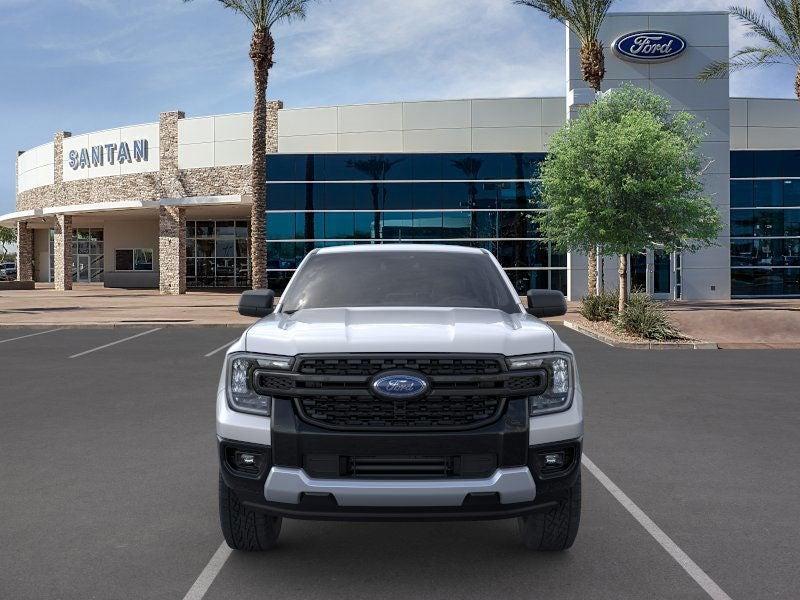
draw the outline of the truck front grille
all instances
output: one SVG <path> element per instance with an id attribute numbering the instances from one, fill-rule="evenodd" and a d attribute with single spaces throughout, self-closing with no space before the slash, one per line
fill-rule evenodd
<path id="1" fill-rule="evenodd" d="M 467 429 L 487 424 L 497 416 L 504 402 L 504 398 L 472 396 L 446 396 L 413 400 L 391 400 L 346 396 L 332 396 L 330 397 L 300 398 L 295 401 L 300 413 L 307 420 L 323 426 L 340 429 Z"/>
<path id="2" fill-rule="evenodd" d="M 547 388 L 547 373 L 543 368 L 509 372 L 503 357 L 496 355 L 424 355 L 418 354 L 392 355 L 366 354 L 362 355 L 302 355 L 297 357 L 290 373 L 257 369 L 253 375 L 253 386 L 259 394 L 293 399 L 296 412 L 303 421 L 325 428 L 343 430 L 458 430 L 478 428 L 492 423 L 501 416 L 508 398 L 539 395 Z M 404 400 L 378 397 L 371 392 L 370 383 L 377 374 L 396 371 L 424 375 L 430 383 L 430 389 L 424 397 Z"/>

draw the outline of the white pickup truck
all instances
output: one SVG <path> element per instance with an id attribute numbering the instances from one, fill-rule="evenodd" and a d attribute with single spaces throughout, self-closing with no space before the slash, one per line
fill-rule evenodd
<path id="1" fill-rule="evenodd" d="M 526 308 L 495 258 L 486 250 L 444 245 L 385 244 L 325 248 L 309 253 L 294 275 L 276 307 L 274 293 L 268 290 L 244 292 L 238 309 L 244 315 L 262 317 L 228 350 L 218 388 L 216 420 L 220 465 L 219 492 L 221 529 L 230 548 L 247 551 L 266 550 L 277 544 L 283 518 L 351 520 L 429 520 L 518 518 L 522 542 L 532 550 L 564 550 L 572 545 L 579 527 L 581 498 L 580 465 L 583 431 L 582 396 L 573 353 L 540 317 L 563 315 L 567 306 L 560 291 L 530 290 Z"/>

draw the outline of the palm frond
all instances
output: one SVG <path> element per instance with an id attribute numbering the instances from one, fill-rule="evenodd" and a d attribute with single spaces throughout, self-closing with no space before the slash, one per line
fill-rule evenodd
<path id="1" fill-rule="evenodd" d="M 767 65 L 778 64 L 790 62 L 780 50 L 775 48 L 749 47 L 745 47 L 735 52 L 728 61 L 715 61 L 704 68 L 698 76 L 700 80 L 705 81 L 712 79 L 721 78 L 726 76 L 732 72 Z"/>
<path id="2" fill-rule="evenodd" d="M 790 44 L 796 49 L 800 46 L 800 1 L 796 0 L 765 0 L 765 4 L 769 12 L 782 29 L 783 29 Z"/>
<path id="3" fill-rule="evenodd" d="M 598 39 L 600 29 L 607 14 L 615 0 L 514 0 L 515 4 L 531 7 L 543 12 L 551 18 L 565 24 L 582 43 L 592 42 Z"/>
<path id="4" fill-rule="evenodd" d="M 748 29 L 747 35 L 751 37 L 760 37 L 775 49 L 781 51 L 786 57 L 790 59 L 796 64 L 800 64 L 800 50 L 786 35 L 781 33 L 771 24 L 769 20 L 752 9 L 745 7 L 739 7 L 735 6 L 730 8 L 730 13 L 741 21 Z M 783 30 L 783 24 L 779 22 L 779 24 Z M 776 0 L 770 0 L 774 4 Z"/>

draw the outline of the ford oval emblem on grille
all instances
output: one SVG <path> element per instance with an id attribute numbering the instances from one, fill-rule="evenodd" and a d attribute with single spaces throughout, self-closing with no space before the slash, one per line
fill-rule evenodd
<path id="1" fill-rule="evenodd" d="M 387 373 L 377 375 L 370 386 L 374 395 L 381 397 L 392 399 L 413 399 L 424 395 L 429 389 L 429 382 L 424 378 L 417 375 L 406 373 Z"/>

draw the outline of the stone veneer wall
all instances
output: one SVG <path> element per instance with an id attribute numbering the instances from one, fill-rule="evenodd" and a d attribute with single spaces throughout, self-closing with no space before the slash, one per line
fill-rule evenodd
<path id="1" fill-rule="evenodd" d="M 162 294 L 176 295 L 185 293 L 186 289 L 186 229 L 185 208 L 160 205 L 159 210 L 159 289 Z"/>
<path id="2" fill-rule="evenodd" d="M 54 245 L 54 278 L 55 290 L 60 291 L 71 290 L 73 285 L 72 276 L 72 253 L 73 247 L 72 240 L 73 236 L 72 219 L 71 215 L 57 215 L 55 220 Z"/>
<path id="3" fill-rule="evenodd" d="M 33 281 L 33 230 L 26 225 L 28 224 L 22 222 L 17 223 L 17 281 Z"/>

